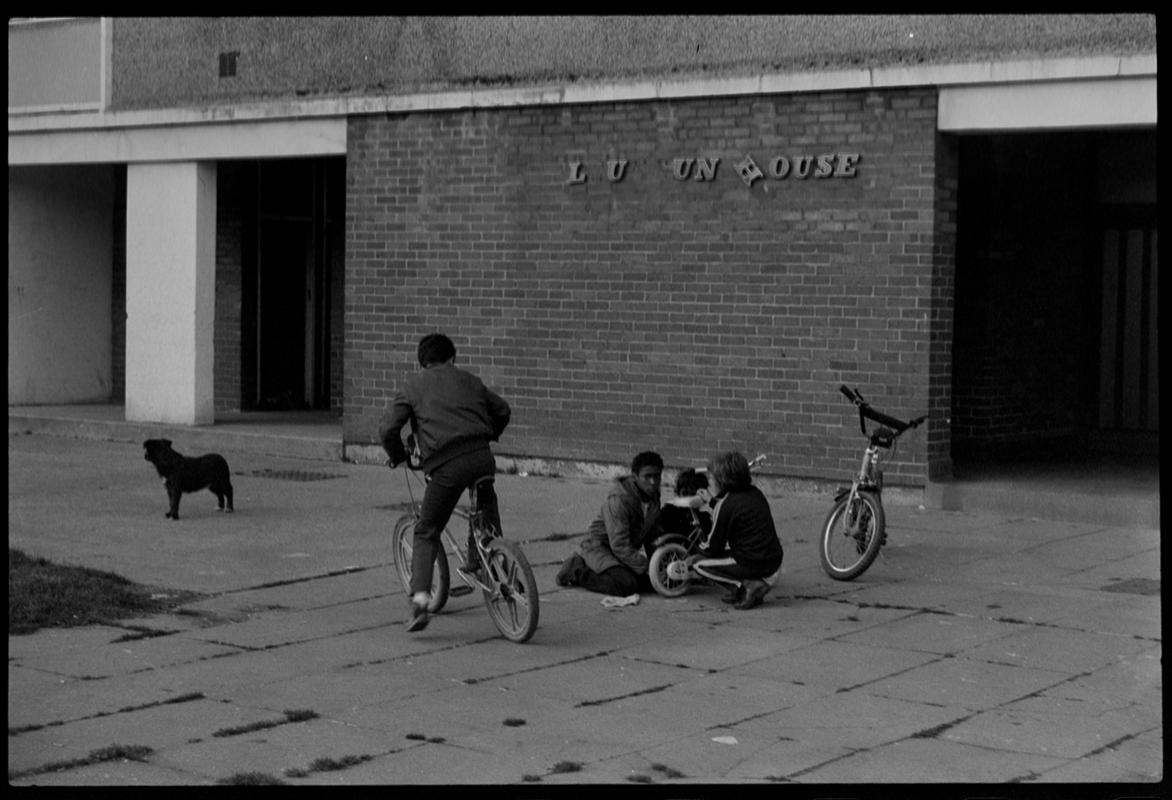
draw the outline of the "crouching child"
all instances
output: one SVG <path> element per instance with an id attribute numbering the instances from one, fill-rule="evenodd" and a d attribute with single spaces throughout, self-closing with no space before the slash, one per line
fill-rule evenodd
<path id="1" fill-rule="evenodd" d="M 759 606 L 771 587 L 767 580 L 779 570 L 783 559 L 783 552 L 767 500 L 762 492 L 753 484 L 749 464 L 740 452 L 732 451 L 715 456 L 708 464 L 708 472 L 712 480 L 715 505 L 711 535 L 701 550 L 701 558 L 693 562 L 693 569 L 705 578 L 728 587 L 730 591 L 721 599 L 743 610 Z"/>

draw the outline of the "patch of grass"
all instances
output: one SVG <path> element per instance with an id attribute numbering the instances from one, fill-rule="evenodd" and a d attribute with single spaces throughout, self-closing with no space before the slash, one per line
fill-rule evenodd
<path id="1" fill-rule="evenodd" d="M 568 761 L 561 761 L 554 765 L 551 771 L 554 774 L 569 773 L 581 771 L 583 767 L 580 763 Z"/>
<path id="2" fill-rule="evenodd" d="M 113 573 L 82 567 L 59 565 L 42 558 L 29 556 L 20 550 L 9 547 L 9 635 L 30 634 L 42 628 L 60 628 L 90 625 L 115 624 L 122 619 L 166 612 L 200 597 L 199 593 L 163 591 L 134 583 Z"/>
<path id="3" fill-rule="evenodd" d="M 251 732 L 273 728 L 282 725 L 310 720 L 319 717 L 317 713 L 311 710 L 284 711 L 284 718 L 277 720 L 260 721 L 240 726 L 221 729 L 212 733 L 212 737 L 226 737 L 240 735 Z"/>
<path id="4" fill-rule="evenodd" d="M 147 746 L 137 745 L 116 745 L 92 751 L 86 756 L 82 758 L 53 762 L 34 768 L 22 771 L 10 771 L 8 777 L 10 782 L 22 778 L 46 773 L 63 771 L 105 762 L 130 760 L 144 762 L 154 753 L 153 749 Z"/>
<path id="5" fill-rule="evenodd" d="M 288 785 L 283 781 L 276 777 L 264 773 L 254 772 L 248 772 L 246 773 L 237 773 L 226 778 L 219 779 L 215 784 L 220 785 L 256 786 L 263 785 Z"/>

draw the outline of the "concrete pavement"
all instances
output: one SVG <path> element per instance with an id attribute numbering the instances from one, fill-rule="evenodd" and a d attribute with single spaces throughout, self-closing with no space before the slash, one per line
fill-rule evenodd
<path id="1" fill-rule="evenodd" d="M 498 637 L 477 595 L 457 598 L 419 635 L 404 632 L 405 596 L 390 564 L 389 531 L 408 497 L 402 475 L 380 467 L 223 450 L 233 470 L 237 513 L 218 514 L 211 493 L 184 496 L 180 522 L 164 519 L 165 495 L 139 444 L 14 433 L 9 429 L 9 544 L 35 556 L 111 571 L 154 587 L 207 594 L 170 615 L 9 638 L 9 773 L 11 785 L 199 785 L 255 773 L 293 784 L 509 784 L 514 791 L 550 791 L 562 784 L 667 784 L 681 797 L 723 783 L 844 784 L 847 797 L 875 784 L 1125 783 L 1128 797 L 1162 794 L 1163 762 L 1159 530 L 927 509 L 908 503 L 888 505 L 889 544 L 870 571 L 853 583 L 834 583 L 821 572 L 814 546 L 830 497 L 814 492 L 770 498 L 786 552 L 781 580 L 762 607 L 742 613 L 719 603 L 719 590 L 701 587 L 676 600 L 645 594 L 637 606 L 605 610 L 598 595 L 555 586 L 554 574 L 606 494 L 604 480 L 499 475 L 505 532 L 524 546 L 541 588 L 541 625 L 530 643 L 516 646 Z M 54 769 L 114 746 L 151 748 L 134 757 Z M 193 455 L 203 449 L 175 438 L 175 448 Z"/>

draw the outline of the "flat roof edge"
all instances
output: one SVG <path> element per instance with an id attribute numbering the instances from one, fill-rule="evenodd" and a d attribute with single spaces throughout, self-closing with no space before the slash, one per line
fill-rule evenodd
<path id="1" fill-rule="evenodd" d="M 364 95 L 305 100 L 280 99 L 236 104 L 149 110 L 30 113 L 10 112 L 8 119 L 9 136 L 73 130 L 199 125 L 237 122 L 489 108 L 638 101 L 826 91 L 843 91 L 921 86 L 956 86 L 1156 76 L 1156 55 L 1145 56 L 1068 58 L 981 62 L 720 77 L 628 80 L 601 83 L 498 88 L 490 87 L 390 95 Z"/>

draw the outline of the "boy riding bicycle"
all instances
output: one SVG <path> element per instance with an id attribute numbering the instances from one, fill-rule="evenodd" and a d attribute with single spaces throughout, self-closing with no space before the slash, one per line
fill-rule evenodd
<path id="1" fill-rule="evenodd" d="M 421 370 L 407 379 L 380 423 L 379 438 L 390 459 L 390 467 L 396 467 L 408 458 L 400 430 L 409 423 L 418 445 L 421 467 L 428 479 L 413 537 L 412 576 L 408 633 L 423 630 L 429 622 L 427 603 L 441 534 L 463 492 L 479 478 L 496 474 L 496 466 L 489 442 L 497 441 L 509 422 L 511 412 L 508 403 L 486 387 L 478 377 L 454 366 L 455 346 L 445 334 L 435 333 L 423 337 L 418 344 L 417 355 Z M 480 490 L 480 502 L 489 523 L 501 530 L 497 500 L 492 483 L 487 481 Z M 480 565 L 474 562 L 476 547 L 469 541 L 469 571 L 474 572 Z"/>

